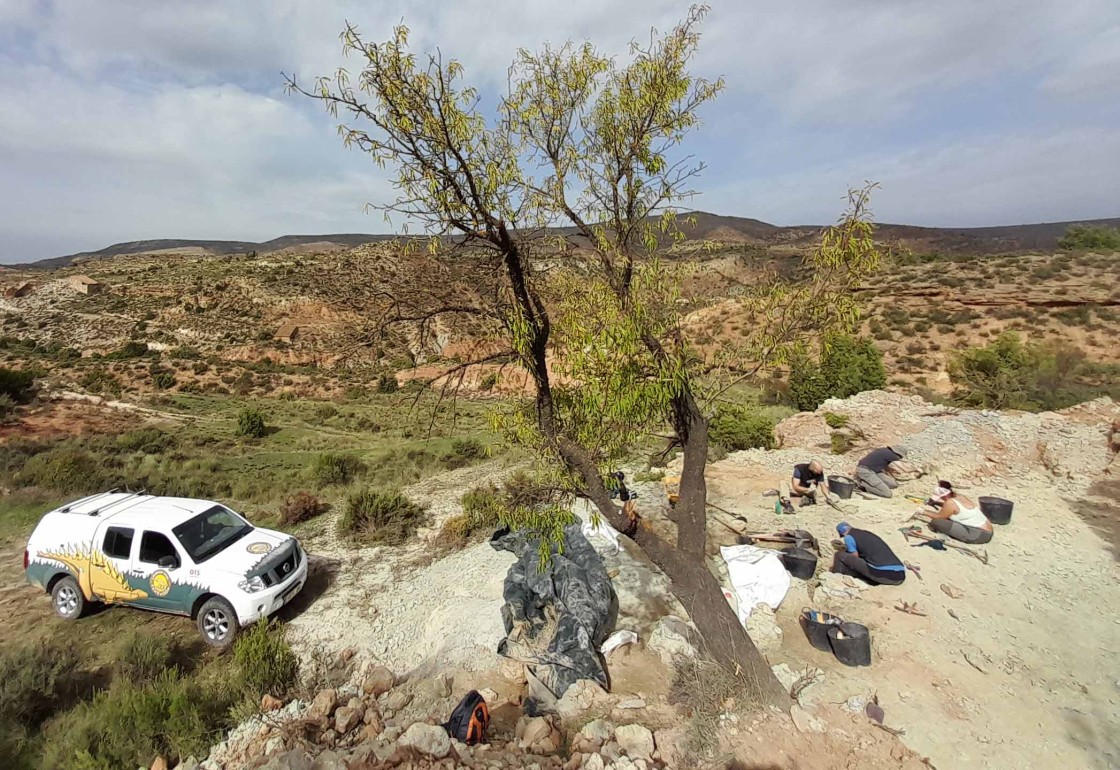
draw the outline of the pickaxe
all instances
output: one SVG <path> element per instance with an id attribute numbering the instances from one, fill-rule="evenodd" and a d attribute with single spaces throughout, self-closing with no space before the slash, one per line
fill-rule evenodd
<path id="1" fill-rule="evenodd" d="M 941 547 L 949 547 L 971 556 L 986 565 L 989 563 L 986 550 L 980 553 L 948 541 L 925 533 L 917 526 L 905 527 L 899 530 L 907 539 L 911 537 L 929 542 L 935 542 L 940 543 Z"/>

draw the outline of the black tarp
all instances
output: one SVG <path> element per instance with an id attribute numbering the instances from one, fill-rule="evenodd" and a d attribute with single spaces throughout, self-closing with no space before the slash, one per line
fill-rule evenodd
<path id="1" fill-rule="evenodd" d="M 541 538 L 502 528 L 492 537 L 491 544 L 495 549 L 509 551 L 518 558 L 506 575 L 502 615 L 508 637 L 498 645 L 498 654 L 526 663 L 530 671 L 556 699 L 580 679 L 591 680 L 605 689 L 609 688 L 608 678 L 598 649 L 612 631 L 618 613 L 618 600 L 601 558 L 583 535 L 578 523 L 564 529 L 562 548 L 556 542 L 551 545 L 551 558 L 542 572 L 539 568 Z"/>

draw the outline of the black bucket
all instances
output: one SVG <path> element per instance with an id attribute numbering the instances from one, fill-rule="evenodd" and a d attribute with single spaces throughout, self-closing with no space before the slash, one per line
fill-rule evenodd
<path id="1" fill-rule="evenodd" d="M 855 481 L 848 477 L 844 476 L 828 476 L 828 483 L 829 491 L 840 499 L 846 500 L 851 498 L 855 490 L 856 486 Z"/>
<path id="2" fill-rule="evenodd" d="M 868 628 L 860 624 L 848 622 L 844 622 L 837 626 L 833 626 L 828 629 L 828 637 L 831 648 L 837 659 L 842 663 L 849 666 L 868 666 L 871 662 L 871 642 Z M 837 638 L 842 633 L 844 638 Z"/>
<path id="3" fill-rule="evenodd" d="M 806 636 L 812 647 L 827 652 L 831 652 L 831 647 L 828 636 L 828 629 L 843 622 L 841 618 L 824 612 L 803 608 L 800 619 L 801 625 Z"/>
<path id="4" fill-rule="evenodd" d="M 978 501 L 981 512 L 994 524 L 1005 525 L 1009 523 L 1012 515 L 1014 503 L 1003 498 L 987 496 L 980 496 Z"/>
<path id="5" fill-rule="evenodd" d="M 796 546 L 782 551 L 782 562 L 791 575 L 803 579 L 810 579 L 815 572 L 817 563 L 816 555 L 802 547 Z"/>

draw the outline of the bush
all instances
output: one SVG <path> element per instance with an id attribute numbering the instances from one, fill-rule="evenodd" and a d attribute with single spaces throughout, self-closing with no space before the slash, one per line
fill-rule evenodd
<path id="1" fill-rule="evenodd" d="M 802 411 L 813 411 L 828 398 L 846 398 L 860 392 L 882 388 L 886 385 L 886 375 L 881 353 L 870 340 L 843 335 L 831 335 L 825 341 L 818 363 L 806 355 L 796 357 L 791 361 L 789 392 L 797 408 Z"/>
<path id="2" fill-rule="evenodd" d="M 171 666 L 175 651 L 170 641 L 164 637 L 134 631 L 125 638 L 114 666 L 115 673 L 134 683 L 139 684 L 154 679 L 163 671 Z"/>
<path id="3" fill-rule="evenodd" d="M 1057 243 L 1062 250 L 1087 250 L 1120 251 L 1120 229 L 1103 226 L 1071 225 Z"/>
<path id="4" fill-rule="evenodd" d="M 850 420 L 850 416 L 837 414 L 830 412 L 826 412 L 824 415 L 825 422 L 828 427 L 834 429 L 839 429 L 847 426 Z"/>
<path id="5" fill-rule="evenodd" d="M 499 375 L 495 372 L 490 372 L 483 377 L 480 383 L 480 389 L 484 391 L 491 391 L 499 384 Z"/>
<path id="6" fill-rule="evenodd" d="M 263 413 L 257 409 L 253 408 L 247 408 L 238 413 L 237 435 L 253 438 L 260 438 L 264 436 L 266 432 L 266 426 Z"/>
<path id="7" fill-rule="evenodd" d="M 743 405 L 728 404 L 719 406 L 716 413 L 709 426 L 709 435 L 712 441 L 732 451 L 736 451 L 754 448 L 773 449 L 776 443 L 774 432 L 775 423 L 772 418 L 757 410 Z"/>
<path id="8" fill-rule="evenodd" d="M 455 439 L 452 443 L 451 451 L 443 456 L 442 463 L 449 469 L 455 469 L 467 466 L 483 459 L 487 456 L 487 449 L 481 442 L 475 439 Z"/>
<path id="9" fill-rule="evenodd" d="M 145 343 L 136 341 L 129 341 L 118 350 L 103 356 L 103 358 L 113 360 L 128 359 L 140 357 L 158 356 L 158 352 L 150 350 Z"/>
<path id="10" fill-rule="evenodd" d="M 34 373 L 26 370 L 15 370 L 0 366 L 0 394 L 9 397 L 13 402 L 22 403 L 30 399 L 34 378 Z"/>
<path id="11" fill-rule="evenodd" d="M 329 510 L 329 505 L 307 491 L 299 491 L 292 495 L 287 497 L 279 509 L 280 523 L 286 526 L 291 526 L 318 516 Z"/>
<path id="12" fill-rule="evenodd" d="M 85 374 L 79 381 L 79 385 L 85 390 L 94 393 L 102 393 L 119 394 L 122 389 L 122 385 L 119 379 L 107 371 L 100 369 L 95 369 Z"/>
<path id="13" fill-rule="evenodd" d="M 5 394 L 0 394 L 0 417 L 6 416 L 15 410 L 17 404 L 11 397 Z"/>
<path id="14" fill-rule="evenodd" d="M 493 485 L 477 487 L 466 492 L 461 498 L 463 513 L 447 519 L 441 529 L 439 539 L 446 547 L 462 547 L 480 534 L 491 534 L 499 525 L 501 516 L 505 509 L 505 504 L 497 487 Z"/>
<path id="15" fill-rule="evenodd" d="M 0 723 L 17 723 L 30 728 L 36 727 L 66 704 L 73 693 L 74 674 L 80 661 L 77 645 L 67 641 L 49 640 L 0 650 Z"/>
<path id="16" fill-rule="evenodd" d="M 379 376 L 377 383 L 377 392 L 385 394 L 394 393 L 399 390 L 399 385 L 395 375 L 388 373 L 384 373 Z"/>
<path id="17" fill-rule="evenodd" d="M 310 474 L 313 480 L 320 486 L 325 486 L 348 483 L 364 469 L 364 465 L 358 458 L 347 455 L 331 453 L 324 453 L 315 457 L 310 467 Z"/>
<path id="18" fill-rule="evenodd" d="M 84 450 L 65 446 L 58 446 L 42 452 L 28 459 L 17 475 L 17 483 L 22 486 L 33 486 L 65 493 L 91 492 L 110 485 L 111 476 L 104 459 Z"/>
<path id="19" fill-rule="evenodd" d="M 158 389 L 165 390 L 172 388 L 176 383 L 176 379 L 173 373 L 165 370 L 151 372 L 152 384 Z"/>
<path id="20" fill-rule="evenodd" d="M 83 702 L 52 723 L 47 731 L 42 767 L 81 770 L 109 770 L 149 765 L 155 756 L 169 757 L 172 764 L 191 755 L 205 755 L 216 729 L 225 727 L 230 700 L 217 685 L 204 686 L 200 683 L 183 677 L 176 668 L 164 671 L 148 683 L 135 683 L 123 679 L 115 681 L 109 689 L 97 693 L 91 701 Z"/>
<path id="21" fill-rule="evenodd" d="M 276 622 L 261 621 L 254 624 L 240 634 L 234 644 L 234 660 L 244 685 L 258 698 L 266 694 L 282 698 L 296 685 L 299 671 L 298 659 L 285 640 L 282 627 Z"/>
<path id="22" fill-rule="evenodd" d="M 364 542 L 398 545 L 406 542 L 427 519 L 425 510 L 396 490 L 380 491 L 367 489 L 353 493 L 348 497 L 345 510 L 339 521 L 339 532 Z"/>

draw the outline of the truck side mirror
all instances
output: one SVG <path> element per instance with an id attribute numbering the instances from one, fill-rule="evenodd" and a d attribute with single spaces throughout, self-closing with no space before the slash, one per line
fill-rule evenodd
<path id="1" fill-rule="evenodd" d="M 160 567 L 168 569 L 176 569 L 179 565 L 178 559 L 172 555 L 166 555 L 159 558 L 157 564 Z"/>

